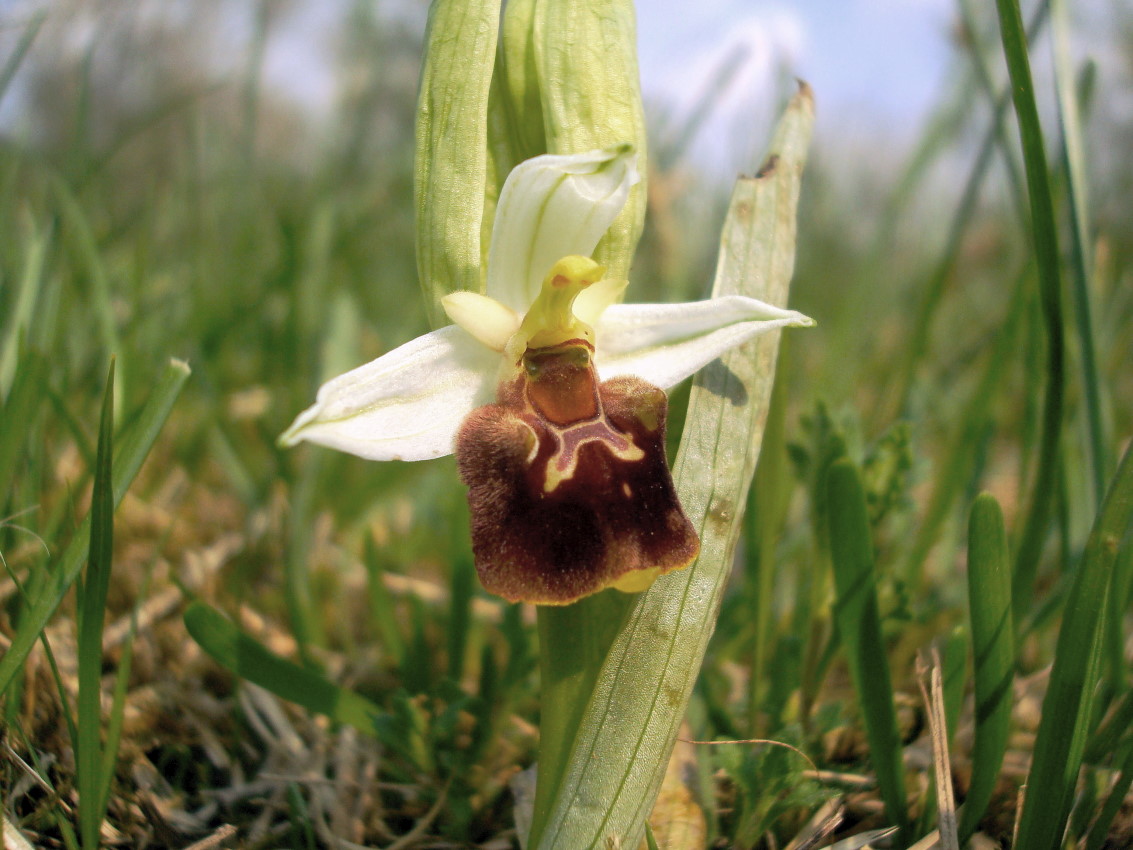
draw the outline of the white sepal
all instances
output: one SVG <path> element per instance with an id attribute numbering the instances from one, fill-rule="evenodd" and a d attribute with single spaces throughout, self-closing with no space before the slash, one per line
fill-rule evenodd
<path id="1" fill-rule="evenodd" d="M 570 255 L 591 256 L 598 242 L 625 205 L 631 187 L 639 181 L 635 155 L 628 144 L 614 148 L 573 155 L 542 155 L 519 164 L 508 176 L 501 191 L 493 227 L 486 274 L 486 294 L 521 314 L 527 311 L 538 295 L 544 277 L 557 260 Z"/>
<path id="2" fill-rule="evenodd" d="M 499 354 L 483 346 L 454 324 L 415 339 L 377 359 L 326 382 L 318 391 L 316 403 L 301 414 L 279 440 L 285 446 L 306 440 L 373 460 L 423 460 L 453 453 L 456 432 L 469 411 L 494 400 Z"/>
<path id="3" fill-rule="evenodd" d="M 812 326 L 814 321 L 801 313 L 783 309 L 745 296 L 733 295 L 705 301 L 681 304 L 614 304 L 603 312 L 598 322 L 595 364 L 602 380 L 622 375 L 634 375 L 665 389 L 672 387 L 730 349 L 762 333 L 786 326 Z"/>

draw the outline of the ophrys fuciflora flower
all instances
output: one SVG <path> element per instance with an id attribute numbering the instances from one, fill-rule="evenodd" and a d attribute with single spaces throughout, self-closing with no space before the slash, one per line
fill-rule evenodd
<path id="1" fill-rule="evenodd" d="M 461 478 L 468 487 L 475 563 L 484 588 L 512 601 L 562 605 L 610 586 L 630 593 L 645 589 L 657 576 L 689 565 L 698 551 L 697 536 L 681 510 L 664 457 L 665 391 L 731 348 L 774 328 L 813 324 L 801 314 L 738 295 L 684 304 L 620 304 L 626 281 L 604 279 L 604 268 L 589 258 L 638 179 L 633 152 L 626 146 L 576 155 L 544 155 L 523 162 L 509 174 L 499 197 L 485 272 L 485 293 L 456 292 L 441 301 L 453 324 L 424 335 L 323 385 L 315 402 L 280 439 L 288 445 L 305 439 L 375 460 L 422 460 L 456 452 Z"/>

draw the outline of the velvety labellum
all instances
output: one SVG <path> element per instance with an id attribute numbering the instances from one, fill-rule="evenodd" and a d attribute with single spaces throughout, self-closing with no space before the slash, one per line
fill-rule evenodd
<path id="1" fill-rule="evenodd" d="M 460 476 L 469 489 L 473 550 L 478 574 L 486 589 L 509 600 L 563 605 L 610 586 L 627 591 L 645 590 L 657 575 L 688 566 L 700 550 L 697 535 L 680 506 L 664 454 L 667 401 L 664 391 L 636 377 L 618 377 L 600 384 L 592 362 L 592 345 L 585 339 L 572 339 L 557 345 L 527 349 L 515 376 L 500 382 L 497 403 L 475 409 L 462 425 L 455 444 Z"/>

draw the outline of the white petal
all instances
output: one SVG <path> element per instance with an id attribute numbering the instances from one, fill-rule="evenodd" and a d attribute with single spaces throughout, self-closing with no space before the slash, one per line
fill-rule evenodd
<path id="1" fill-rule="evenodd" d="M 730 349 L 762 333 L 785 326 L 811 326 L 815 321 L 798 312 L 779 308 L 744 296 L 732 295 L 705 301 L 680 304 L 614 304 L 602 313 L 597 326 L 596 365 L 603 380 L 622 375 L 635 375 L 665 389 L 672 387 Z"/>
<path id="2" fill-rule="evenodd" d="M 326 382 L 318 391 L 316 403 L 301 414 L 279 440 L 286 446 L 305 440 L 374 460 L 423 460 L 453 453 L 455 435 L 466 414 L 494 398 L 499 355 L 480 344 L 455 324 L 417 338 L 371 362 Z"/>
<path id="3" fill-rule="evenodd" d="M 522 162 L 509 174 L 502 188 L 494 222 L 486 275 L 486 293 L 521 314 L 526 312 L 538 293 L 544 277 L 556 261 L 568 255 L 591 256 L 600 239 L 623 208 L 631 187 L 639 181 L 635 155 L 628 144 L 617 148 L 574 155 L 544 155 Z"/>
<path id="4" fill-rule="evenodd" d="M 471 291 L 458 291 L 444 296 L 441 300 L 442 306 L 451 320 L 465 330 L 485 346 L 498 352 L 503 352 L 508 340 L 520 329 L 522 317 L 516 312 L 492 298 Z"/>

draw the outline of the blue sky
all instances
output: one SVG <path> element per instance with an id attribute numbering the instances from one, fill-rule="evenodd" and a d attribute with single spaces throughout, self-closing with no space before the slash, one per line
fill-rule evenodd
<path id="1" fill-rule="evenodd" d="M 850 118 L 856 126 L 887 133 L 920 126 L 925 112 L 936 100 L 949 58 L 948 32 L 955 0 L 637 0 L 640 63 L 644 91 L 650 105 L 678 116 L 691 110 L 723 56 L 744 44 L 748 58 L 720 102 L 720 113 L 701 135 L 719 139 L 766 134 L 759 129 L 771 121 L 775 86 L 784 68 L 812 84 L 819 104 L 819 134 L 844 131 Z M 268 45 L 266 80 L 318 114 L 333 99 L 334 73 L 324 57 L 330 29 L 349 6 L 348 0 L 300 0 L 274 31 Z M 383 14 L 406 15 L 423 26 L 425 0 L 387 0 L 377 7 Z M 43 0 L 0 0 L 0 12 L 35 9 Z M 3 111 L 11 118 L 15 97 L 10 96 Z M 709 156 L 702 140 L 693 154 Z"/>
<path id="2" fill-rule="evenodd" d="M 643 0 L 638 3 L 639 56 L 645 97 L 655 102 L 673 102 L 686 110 L 725 54 L 746 43 L 750 59 L 721 105 L 722 111 L 759 113 L 782 67 L 813 85 L 818 103 L 818 133 L 829 132 L 850 118 L 891 131 L 917 127 L 940 95 L 951 53 L 949 34 L 955 9 L 953 0 L 698 0 Z"/>

